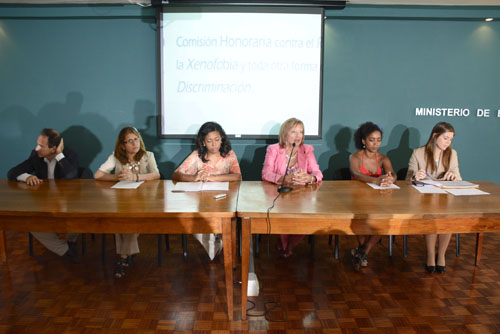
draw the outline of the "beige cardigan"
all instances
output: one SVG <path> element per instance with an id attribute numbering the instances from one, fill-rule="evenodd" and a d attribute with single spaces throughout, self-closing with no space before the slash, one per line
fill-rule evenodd
<path id="1" fill-rule="evenodd" d="M 413 180 L 415 175 L 417 171 L 421 169 L 426 170 L 425 146 L 415 148 L 409 162 L 408 170 L 406 178 L 408 180 Z M 443 176 L 445 172 L 450 171 L 456 175 L 456 180 L 462 180 L 459 170 L 457 153 L 453 148 L 450 159 L 449 170 L 445 171 L 441 160 L 436 171 L 432 172 L 428 170 L 427 173 L 434 179 Z"/>

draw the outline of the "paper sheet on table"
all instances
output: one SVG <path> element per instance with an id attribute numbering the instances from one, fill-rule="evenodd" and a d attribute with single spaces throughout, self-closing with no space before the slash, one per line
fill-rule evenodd
<path id="1" fill-rule="evenodd" d="M 204 182 L 202 186 L 202 191 L 228 191 L 229 187 L 229 182 Z"/>
<path id="2" fill-rule="evenodd" d="M 445 189 L 446 191 L 447 192 L 456 196 L 469 195 L 489 195 L 489 193 L 482 191 L 476 188 L 468 188 L 464 189 Z"/>
<path id="3" fill-rule="evenodd" d="M 227 191 L 229 188 L 229 182 L 177 182 L 174 187 L 172 191 L 177 192 L 189 192 L 210 191 Z"/>
<path id="4" fill-rule="evenodd" d="M 133 181 L 119 181 L 119 182 L 115 184 L 110 188 L 119 189 L 137 189 L 144 181 L 137 182 Z"/>
<path id="5" fill-rule="evenodd" d="M 426 194 L 445 194 L 448 193 L 444 190 L 438 187 L 430 185 L 422 186 L 418 186 L 412 185 L 413 188 L 417 190 L 421 193 Z"/>
<path id="6" fill-rule="evenodd" d="M 480 186 L 467 181 L 453 181 L 431 180 L 425 179 L 420 181 L 421 182 L 428 185 L 432 185 L 443 188 L 476 188 Z"/>
<path id="7" fill-rule="evenodd" d="M 367 183 L 368 185 L 374 189 L 400 189 L 400 187 L 394 184 L 392 184 L 389 186 L 381 186 L 371 183 Z"/>

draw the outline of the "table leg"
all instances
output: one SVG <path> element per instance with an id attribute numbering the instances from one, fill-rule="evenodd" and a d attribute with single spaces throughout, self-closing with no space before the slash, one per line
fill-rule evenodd
<path id="1" fill-rule="evenodd" d="M 231 322 L 233 319 L 233 271 L 232 240 L 232 218 L 222 218 L 223 242 L 224 262 L 225 274 L 226 296 L 227 302 L 227 306 L 228 318 Z"/>
<path id="2" fill-rule="evenodd" d="M 481 255 L 482 251 L 483 240 L 484 236 L 484 232 L 478 232 L 476 236 L 476 249 L 475 262 L 475 266 L 479 265 Z"/>
<path id="3" fill-rule="evenodd" d="M 248 278 L 249 267 L 250 249 L 251 227 L 251 220 L 248 218 L 242 218 L 241 229 L 242 247 L 241 256 L 241 280 L 242 284 L 241 297 L 241 319 L 244 320 L 246 319 L 247 305 Z"/>
<path id="4" fill-rule="evenodd" d="M 232 244 L 231 246 L 232 248 L 232 260 L 233 270 L 236 268 L 237 264 L 237 253 L 236 249 L 237 235 L 237 218 L 232 218 L 231 221 Z"/>
<path id="5" fill-rule="evenodd" d="M 6 247 L 5 232 L 4 230 L 0 230 L 0 255 L 2 262 L 6 262 L 7 258 Z"/>

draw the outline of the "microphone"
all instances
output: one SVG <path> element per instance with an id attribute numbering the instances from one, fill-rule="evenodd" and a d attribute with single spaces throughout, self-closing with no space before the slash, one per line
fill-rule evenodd
<path id="1" fill-rule="evenodd" d="M 284 186 L 286 175 L 287 177 L 288 169 L 293 153 L 293 151 L 296 145 L 295 142 L 292 145 L 292 150 L 291 150 L 289 159 L 286 167 L 285 174 L 283 177 L 283 180 L 281 186 L 276 190 L 280 193 L 285 193 L 290 191 L 294 189 L 293 188 Z"/>

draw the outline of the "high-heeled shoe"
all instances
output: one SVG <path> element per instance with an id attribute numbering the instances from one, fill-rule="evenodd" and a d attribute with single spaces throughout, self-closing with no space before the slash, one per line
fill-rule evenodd
<path id="1" fill-rule="evenodd" d="M 367 261 L 366 259 L 366 255 L 362 250 L 358 248 L 356 250 L 352 260 L 353 260 L 353 268 L 355 271 L 359 271 L 361 269 L 363 261 Z"/>
<path id="2" fill-rule="evenodd" d="M 442 266 L 436 265 L 436 271 L 437 273 L 442 274 L 446 272 L 446 266 Z"/>
<path id="3" fill-rule="evenodd" d="M 366 255 L 365 255 L 361 262 L 361 267 L 367 267 L 368 263 Z M 355 257 L 356 253 L 357 252 L 358 252 L 360 248 L 354 248 L 353 250 L 352 248 L 350 252 L 352 257 Z"/>
<path id="4" fill-rule="evenodd" d="M 426 264 L 424 265 L 427 272 L 432 274 L 433 273 L 436 271 L 436 266 L 429 266 Z"/>
<path id="5" fill-rule="evenodd" d="M 438 256 L 436 253 L 436 272 L 440 273 L 438 274 L 444 274 L 442 273 L 446 272 L 446 265 L 443 266 L 437 265 L 438 260 Z"/>
<path id="6" fill-rule="evenodd" d="M 288 251 L 284 251 L 281 255 L 281 257 L 286 259 L 287 258 L 291 256 L 292 255 L 292 251 L 290 250 L 286 250 Z"/>

